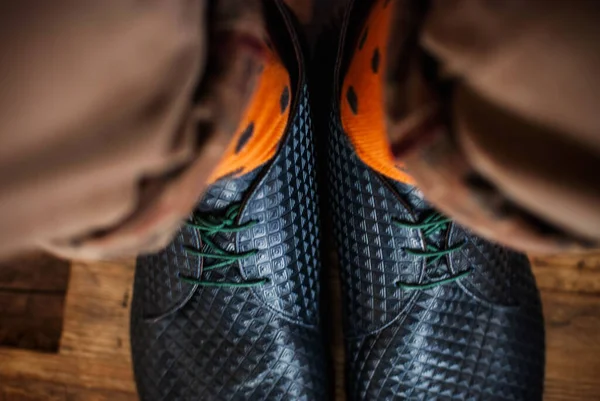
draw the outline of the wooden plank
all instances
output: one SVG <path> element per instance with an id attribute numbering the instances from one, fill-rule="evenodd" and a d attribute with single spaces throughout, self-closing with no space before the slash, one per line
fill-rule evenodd
<path id="1" fill-rule="evenodd" d="M 135 265 L 133 260 L 123 264 L 110 262 L 86 263 L 74 263 L 72 267 L 71 282 L 71 288 L 67 296 L 66 317 L 61 345 L 61 355 L 76 356 L 94 358 L 118 358 L 124 361 L 130 361 L 129 334 L 129 310 Z"/>
<path id="2" fill-rule="evenodd" d="M 600 400 L 600 296 L 543 291 L 542 295 L 546 325 L 547 356 L 545 401 Z"/>
<path id="3" fill-rule="evenodd" d="M 5 349 L 0 349 L 0 376 L 13 380 L 25 378 L 34 382 L 40 381 L 61 384 L 87 389 L 100 389 L 130 393 L 135 392 L 131 362 L 129 342 L 129 307 L 133 277 L 134 265 L 132 261 L 127 264 L 105 262 L 91 263 L 72 263 L 70 288 L 66 299 L 64 327 L 60 350 L 56 355 Z"/>
<path id="4" fill-rule="evenodd" d="M 70 262 L 57 259 L 41 253 L 37 253 L 14 258 L 0 263 L 0 347 L 13 347 L 36 350 L 44 352 L 58 352 L 62 328 L 64 304 L 68 282 Z"/>
<path id="5" fill-rule="evenodd" d="M 96 390 L 83 389 L 79 388 L 67 388 L 67 401 L 138 401 L 139 399 L 136 393 L 119 392 L 115 391 L 109 391 L 100 389 Z"/>
<path id="6" fill-rule="evenodd" d="M 540 289 L 545 290 L 574 292 L 600 295 L 600 250 L 589 254 L 579 255 L 532 256 L 531 258 L 534 272 Z"/>
<path id="7" fill-rule="evenodd" d="M 5 377 L 8 381 L 26 378 L 32 382 L 42 381 L 86 388 L 99 388 L 113 391 L 134 392 L 135 388 L 130 361 L 123 358 L 92 358 L 74 357 L 57 354 L 46 354 L 16 349 L 0 349 L 0 377 Z"/>
<path id="8" fill-rule="evenodd" d="M 5 347 L 11 347 L 35 350 L 39 352 L 58 352 L 60 340 L 63 323 L 64 298 L 63 294 L 13 293 L 0 292 L 0 346 Z"/>
<path id="9" fill-rule="evenodd" d="M 52 257 L 46 254 L 40 253 L 32 253 L 0 262 L 0 289 L 23 290 L 31 290 L 47 292 L 55 292 L 62 293 L 66 292 L 69 279 L 69 270 L 70 262 Z"/>
<path id="10" fill-rule="evenodd" d="M 66 386 L 62 385 L 40 382 L 33 382 L 29 381 L 25 382 L 8 382 L 1 377 L 0 378 L 0 401 L 67 401 L 65 387 Z"/>
<path id="11" fill-rule="evenodd" d="M 7 384 L 0 376 L 0 401 L 138 401 L 137 395 L 133 393 L 110 391 L 102 389 L 87 389 L 74 386 L 69 386 L 64 384 L 50 383 L 39 381 L 35 382 L 29 381 L 13 381 Z"/>

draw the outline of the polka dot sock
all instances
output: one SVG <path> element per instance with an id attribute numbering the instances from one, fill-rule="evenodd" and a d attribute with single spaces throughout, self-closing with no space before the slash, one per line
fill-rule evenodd
<path id="1" fill-rule="evenodd" d="M 265 42 L 266 57 L 262 72 L 258 80 L 255 91 L 243 118 L 232 140 L 221 161 L 211 175 L 209 182 L 214 182 L 224 177 L 239 176 L 250 172 L 263 165 L 274 157 L 280 141 L 285 132 L 289 116 L 292 95 L 289 73 L 268 38 Z"/>
<path id="2" fill-rule="evenodd" d="M 412 183 L 412 179 L 395 160 L 390 149 L 386 132 L 385 119 L 383 103 L 383 80 L 387 54 L 387 46 L 390 23 L 394 5 L 397 0 L 376 0 L 373 5 L 360 33 L 342 86 L 341 99 L 341 116 L 343 128 L 349 137 L 359 158 L 366 164 L 378 172 L 397 181 L 408 183 Z"/>

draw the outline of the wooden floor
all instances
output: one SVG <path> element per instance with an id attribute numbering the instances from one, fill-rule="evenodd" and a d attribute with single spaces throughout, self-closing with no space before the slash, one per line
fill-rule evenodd
<path id="1" fill-rule="evenodd" d="M 0 401 L 93 401 L 115 401 L 136 400 L 129 352 L 128 318 L 134 267 L 132 263 L 72 263 L 64 311 L 64 319 L 60 346 L 57 353 L 46 353 L 20 349 L 0 348 Z"/>
<path id="2" fill-rule="evenodd" d="M 65 301 L 63 329 L 57 352 L 38 351 L 8 347 L 0 348 L 0 401 L 125 401 L 136 400 L 129 353 L 128 316 L 134 267 L 132 261 L 117 263 L 72 263 Z M 546 318 L 548 355 L 545 401 L 600 400 L 600 252 L 583 257 L 532 258 L 543 298 Z M 341 366 L 340 346 L 334 346 L 336 365 Z"/>

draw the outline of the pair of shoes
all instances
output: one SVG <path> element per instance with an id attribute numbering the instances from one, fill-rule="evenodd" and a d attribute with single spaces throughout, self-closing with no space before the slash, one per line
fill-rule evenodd
<path id="1" fill-rule="evenodd" d="M 265 43 L 270 51 L 254 100 L 208 190 L 188 222 L 165 251 L 138 258 L 132 303 L 131 342 L 137 387 L 142 401 L 201 400 L 333 400 L 331 373 L 322 307 L 321 225 L 320 210 L 330 211 L 322 217 L 333 224 L 332 245 L 337 248 L 342 281 L 348 400 L 541 400 L 544 370 L 544 334 L 539 295 L 526 257 L 480 239 L 432 209 L 399 166 L 385 166 L 359 127 L 373 124 L 371 110 L 370 76 L 381 72 L 376 67 L 386 55 L 377 46 L 380 34 L 368 25 L 389 2 L 380 0 L 349 8 L 344 20 L 334 76 L 333 110 L 314 114 L 329 114 L 325 152 L 315 148 L 318 138 L 313 129 L 302 42 L 297 37 L 295 20 L 281 2 L 265 2 L 270 31 Z M 317 189 L 317 156 L 326 158 L 328 189 L 323 195 Z M 352 71 L 363 68 L 362 79 Z"/>

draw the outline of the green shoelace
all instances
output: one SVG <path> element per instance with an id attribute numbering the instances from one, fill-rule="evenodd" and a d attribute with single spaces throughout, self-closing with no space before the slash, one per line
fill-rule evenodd
<path id="1" fill-rule="evenodd" d="M 235 262 L 257 254 L 258 250 L 254 250 L 246 252 L 240 253 L 231 252 L 223 249 L 215 243 L 212 237 L 220 233 L 237 233 L 241 231 L 249 229 L 258 223 L 257 221 L 250 221 L 239 225 L 236 221 L 242 205 L 234 204 L 227 209 L 223 216 L 195 213 L 190 221 L 186 222 L 186 226 L 198 231 L 201 241 L 206 246 L 205 250 L 199 249 L 189 246 L 184 247 L 185 251 L 191 255 L 212 260 L 217 262 L 207 266 L 203 266 L 203 272 L 206 272 L 225 267 Z M 268 279 L 253 280 L 242 282 L 214 282 L 180 275 L 179 277 L 182 281 L 199 286 L 241 288 L 247 288 L 262 285 L 268 282 Z"/>
<path id="2" fill-rule="evenodd" d="M 415 223 L 394 219 L 393 223 L 401 228 L 416 229 L 421 230 L 423 237 L 427 239 L 432 235 L 437 234 L 443 230 L 446 230 L 451 222 L 451 220 L 437 212 L 432 212 L 421 222 Z M 425 244 L 425 250 L 417 249 L 403 248 L 408 254 L 423 257 L 426 261 L 426 267 L 438 261 L 445 256 L 450 254 L 462 248 L 466 243 L 461 243 L 445 249 L 440 249 L 432 244 Z M 451 283 L 461 279 L 469 275 L 473 271 L 468 270 L 454 274 L 446 278 L 423 284 L 410 283 L 401 281 L 396 282 L 396 286 L 405 290 L 424 290 Z"/>

